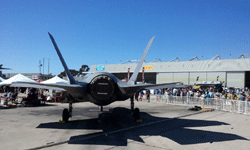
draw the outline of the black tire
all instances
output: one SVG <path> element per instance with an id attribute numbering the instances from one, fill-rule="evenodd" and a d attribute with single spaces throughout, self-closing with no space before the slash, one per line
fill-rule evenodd
<path id="1" fill-rule="evenodd" d="M 62 116 L 62 120 L 66 122 L 68 122 L 69 116 L 69 112 L 67 108 L 66 107 L 63 111 Z"/>
<path id="2" fill-rule="evenodd" d="M 135 108 L 133 113 L 133 117 L 135 121 L 139 120 L 140 118 L 140 112 L 139 108 Z"/>

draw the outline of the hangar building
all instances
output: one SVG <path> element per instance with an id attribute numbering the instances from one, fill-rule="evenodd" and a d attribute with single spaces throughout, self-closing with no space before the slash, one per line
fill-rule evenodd
<path id="1" fill-rule="evenodd" d="M 145 82 L 151 83 L 155 83 L 160 84 L 158 83 L 181 82 L 187 85 L 193 85 L 197 82 L 208 81 L 223 81 L 227 87 L 240 87 L 238 88 L 250 87 L 250 59 L 248 58 L 239 59 L 230 59 L 220 60 L 222 59 L 214 60 L 216 59 L 210 60 L 205 60 L 174 62 L 159 62 L 143 63 L 144 69 Z M 112 73 L 121 80 L 127 78 L 128 68 L 130 68 L 130 78 L 137 64 L 138 63 L 130 63 L 128 64 L 116 64 L 94 65 L 91 66 L 91 72 L 101 72 L 103 71 Z M 138 76 L 137 81 L 140 82 L 142 81 L 142 76 L 141 72 Z"/>

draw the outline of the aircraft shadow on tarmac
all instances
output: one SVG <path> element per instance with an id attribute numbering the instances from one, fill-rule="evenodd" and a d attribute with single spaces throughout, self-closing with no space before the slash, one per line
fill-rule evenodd
<path id="1" fill-rule="evenodd" d="M 217 121 L 191 120 L 187 119 L 171 118 L 154 117 L 145 112 L 141 112 L 141 118 L 144 122 L 139 123 L 132 121 L 131 110 L 124 108 L 118 107 L 113 109 L 112 113 L 106 113 L 100 114 L 98 119 L 77 120 L 68 122 L 64 124 L 59 124 L 58 122 L 46 123 L 41 123 L 37 128 L 65 129 L 93 129 L 104 130 L 100 132 L 75 136 L 70 137 L 68 144 L 82 144 L 103 145 L 126 146 L 128 139 L 144 143 L 143 139 L 139 136 L 161 136 L 172 140 L 182 145 L 204 143 L 208 143 L 235 140 L 237 139 L 242 140 L 249 140 L 245 138 L 234 134 L 208 131 L 191 129 L 187 129 L 186 127 L 205 127 L 210 126 L 229 125 L 229 124 Z"/>

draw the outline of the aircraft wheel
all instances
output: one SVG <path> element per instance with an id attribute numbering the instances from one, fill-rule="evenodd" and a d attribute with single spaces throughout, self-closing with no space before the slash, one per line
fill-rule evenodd
<path id="1" fill-rule="evenodd" d="M 140 112 L 139 108 L 135 108 L 133 113 L 133 117 L 135 120 L 136 121 L 140 119 Z"/>
<path id="2" fill-rule="evenodd" d="M 68 122 L 69 116 L 69 112 L 67 108 L 66 107 L 63 111 L 62 116 L 62 120 L 66 122 Z"/>

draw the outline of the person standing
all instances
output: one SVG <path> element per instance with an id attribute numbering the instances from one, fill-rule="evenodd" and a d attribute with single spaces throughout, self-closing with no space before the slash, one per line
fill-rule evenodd
<path id="1" fill-rule="evenodd" d="M 245 96 L 244 92 L 240 92 L 239 100 L 244 101 L 245 101 Z"/>
<path id="2" fill-rule="evenodd" d="M 249 95 L 248 94 L 246 98 L 248 110 L 250 107 L 250 94 Z"/>
<path id="3" fill-rule="evenodd" d="M 225 91 L 222 91 L 221 95 L 220 96 L 221 99 L 225 100 L 226 99 L 226 95 Z"/>
<path id="4" fill-rule="evenodd" d="M 244 92 L 240 92 L 239 94 L 240 94 L 238 101 L 239 99 L 238 103 L 239 103 L 238 107 L 239 105 L 238 111 L 242 113 L 243 111 L 244 113 L 245 103 L 245 96 Z"/>
<path id="5" fill-rule="evenodd" d="M 161 101 L 162 99 L 162 91 L 163 90 L 159 89 L 159 97 Z"/>
<path id="6" fill-rule="evenodd" d="M 135 94 L 135 98 L 138 102 L 139 92 L 138 90 Z"/>
<path id="7" fill-rule="evenodd" d="M 240 93 L 239 88 L 237 88 L 236 93 L 236 95 L 239 95 L 239 91 Z"/>
<path id="8" fill-rule="evenodd" d="M 219 101 L 220 97 L 220 94 L 218 89 L 217 88 L 216 97 Z"/>
<path id="9" fill-rule="evenodd" d="M 144 95 L 143 90 L 141 90 L 140 95 L 140 99 L 139 97 L 140 101 L 142 101 L 143 93 Z"/>
<path id="10" fill-rule="evenodd" d="M 148 102 L 150 102 L 150 90 L 148 90 L 146 91 Z"/>
<path id="11" fill-rule="evenodd" d="M 201 90 L 200 95 L 201 105 L 204 106 L 204 92 L 202 91 Z"/>
<path id="12" fill-rule="evenodd" d="M 176 93 L 177 93 L 177 89 L 175 87 L 173 90 L 173 96 L 177 96 Z"/>
<path id="13" fill-rule="evenodd" d="M 177 94 L 177 90 L 175 90 L 174 97 L 173 96 L 174 104 L 176 102 Z"/>
<path id="14" fill-rule="evenodd" d="M 155 94 L 158 94 L 158 89 L 156 89 L 155 92 Z"/>
<path id="15" fill-rule="evenodd" d="M 156 100 L 158 103 L 158 96 L 159 92 L 157 88 L 156 90 Z"/>
<path id="16" fill-rule="evenodd" d="M 169 89 L 168 89 L 165 91 L 166 103 L 169 103 L 170 93 Z"/>
<path id="17" fill-rule="evenodd" d="M 188 91 L 187 94 L 187 104 L 189 104 L 189 102 L 191 95 L 190 91 Z"/>
<path id="18" fill-rule="evenodd" d="M 181 91 L 181 97 L 180 97 L 183 104 L 184 104 L 184 101 L 185 93 L 183 88 Z"/>
<path id="19" fill-rule="evenodd" d="M 212 87 L 211 87 L 208 94 L 211 96 L 208 98 L 214 98 L 214 92 Z"/>
<path id="20" fill-rule="evenodd" d="M 237 97 L 236 96 L 234 93 L 235 92 L 231 92 L 230 96 L 231 102 L 232 109 L 233 108 L 235 108 L 235 102 L 234 99 L 235 101 Z"/>

